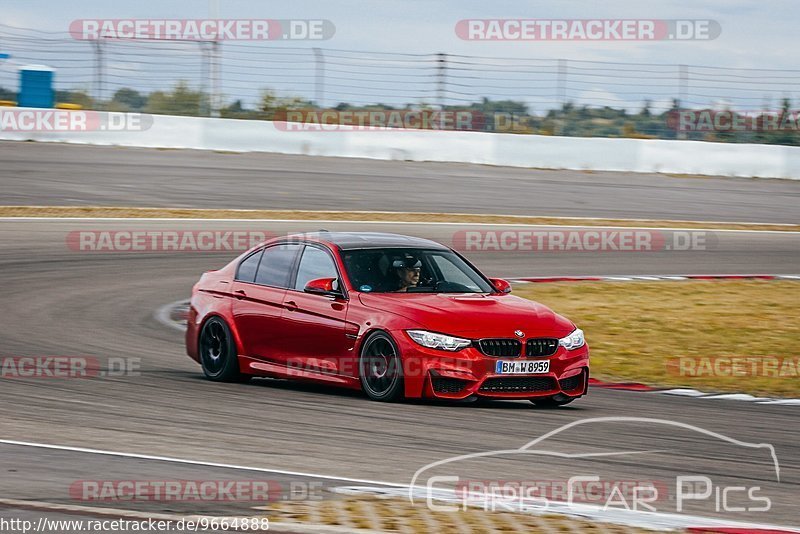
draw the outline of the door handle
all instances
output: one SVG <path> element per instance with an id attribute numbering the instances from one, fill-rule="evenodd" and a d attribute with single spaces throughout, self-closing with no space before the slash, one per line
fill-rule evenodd
<path id="1" fill-rule="evenodd" d="M 237 299 L 241 299 L 247 296 L 245 291 L 240 289 L 241 290 L 238 290 L 234 291 L 235 296 Z"/>
<path id="2" fill-rule="evenodd" d="M 284 306 L 287 310 L 288 311 L 294 311 L 298 309 L 298 304 L 297 306 L 296 302 L 289 300 L 291 301 L 285 301 Z"/>

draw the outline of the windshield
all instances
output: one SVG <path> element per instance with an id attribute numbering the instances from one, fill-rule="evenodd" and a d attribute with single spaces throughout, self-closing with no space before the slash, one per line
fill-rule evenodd
<path id="1" fill-rule="evenodd" d="M 482 293 L 489 293 L 494 290 L 484 278 L 456 254 L 447 250 L 433 250 L 406 248 L 371 249 L 349 250 L 343 252 L 344 264 L 354 288 L 359 291 L 368 292 Z"/>

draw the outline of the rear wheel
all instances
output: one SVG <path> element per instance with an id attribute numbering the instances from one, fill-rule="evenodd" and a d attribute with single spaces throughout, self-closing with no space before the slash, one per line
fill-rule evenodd
<path id="1" fill-rule="evenodd" d="M 225 321 L 218 317 L 211 317 L 204 325 L 199 336 L 199 349 L 202 368 L 205 375 L 209 380 L 226 382 L 245 381 L 249 379 L 249 375 L 241 375 L 239 368 L 236 347 L 229 328 Z"/>
<path id="2" fill-rule="evenodd" d="M 573 397 L 569 397 L 563 396 L 558 398 L 554 397 L 550 397 L 538 399 L 531 399 L 532 403 L 541 408 L 554 408 L 566 405 L 574 401 L 576 399 Z"/>
<path id="3" fill-rule="evenodd" d="M 374 332 L 363 342 L 359 363 L 359 372 L 362 388 L 370 399 L 377 401 L 394 401 L 400 399 L 403 395 L 404 386 L 403 381 L 402 363 L 395 343 L 389 335 L 383 332 Z"/>

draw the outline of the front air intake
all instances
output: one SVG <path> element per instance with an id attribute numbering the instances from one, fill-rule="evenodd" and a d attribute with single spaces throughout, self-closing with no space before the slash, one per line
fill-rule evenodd
<path id="1" fill-rule="evenodd" d="M 516 393 L 533 392 L 543 392 L 557 389 L 555 378 L 549 377 L 521 377 L 496 377 L 488 378 L 480 387 L 479 391 L 484 392 L 512 392 Z"/>
<path id="2" fill-rule="evenodd" d="M 534 339 L 527 339 L 525 351 L 527 357 L 544 357 L 553 355 L 557 351 L 559 344 L 559 340 L 555 338 L 532 338 Z"/>
<path id="3" fill-rule="evenodd" d="M 490 339 L 482 339 L 477 342 L 479 350 L 484 354 L 493 357 L 519 357 L 521 350 L 521 342 L 515 339 L 497 338 L 492 338 Z"/>
<path id="4" fill-rule="evenodd" d="M 432 385 L 434 392 L 445 394 L 456 394 L 461 392 L 465 386 L 465 381 L 460 379 L 438 376 L 434 376 L 432 379 Z"/>

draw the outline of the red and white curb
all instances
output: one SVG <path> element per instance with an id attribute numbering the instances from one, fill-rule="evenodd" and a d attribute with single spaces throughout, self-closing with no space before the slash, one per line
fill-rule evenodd
<path id="1" fill-rule="evenodd" d="M 800 275 L 796 274 L 791 275 L 785 274 L 686 274 L 682 275 L 625 275 L 603 276 L 577 276 L 521 277 L 510 278 L 509 282 L 518 284 L 533 283 L 564 282 L 597 281 L 672 281 L 695 280 L 800 280 Z"/>
<path id="2" fill-rule="evenodd" d="M 640 383 L 630 382 L 606 382 L 590 378 L 589 387 L 598 388 L 631 391 L 656 393 L 695 398 L 703 400 L 731 400 L 751 402 L 758 404 L 779 405 L 800 406 L 800 399 L 786 398 L 759 397 L 743 393 L 709 393 L 690 388 L 674 388 L 668 389 L 655 387 Z"/>

